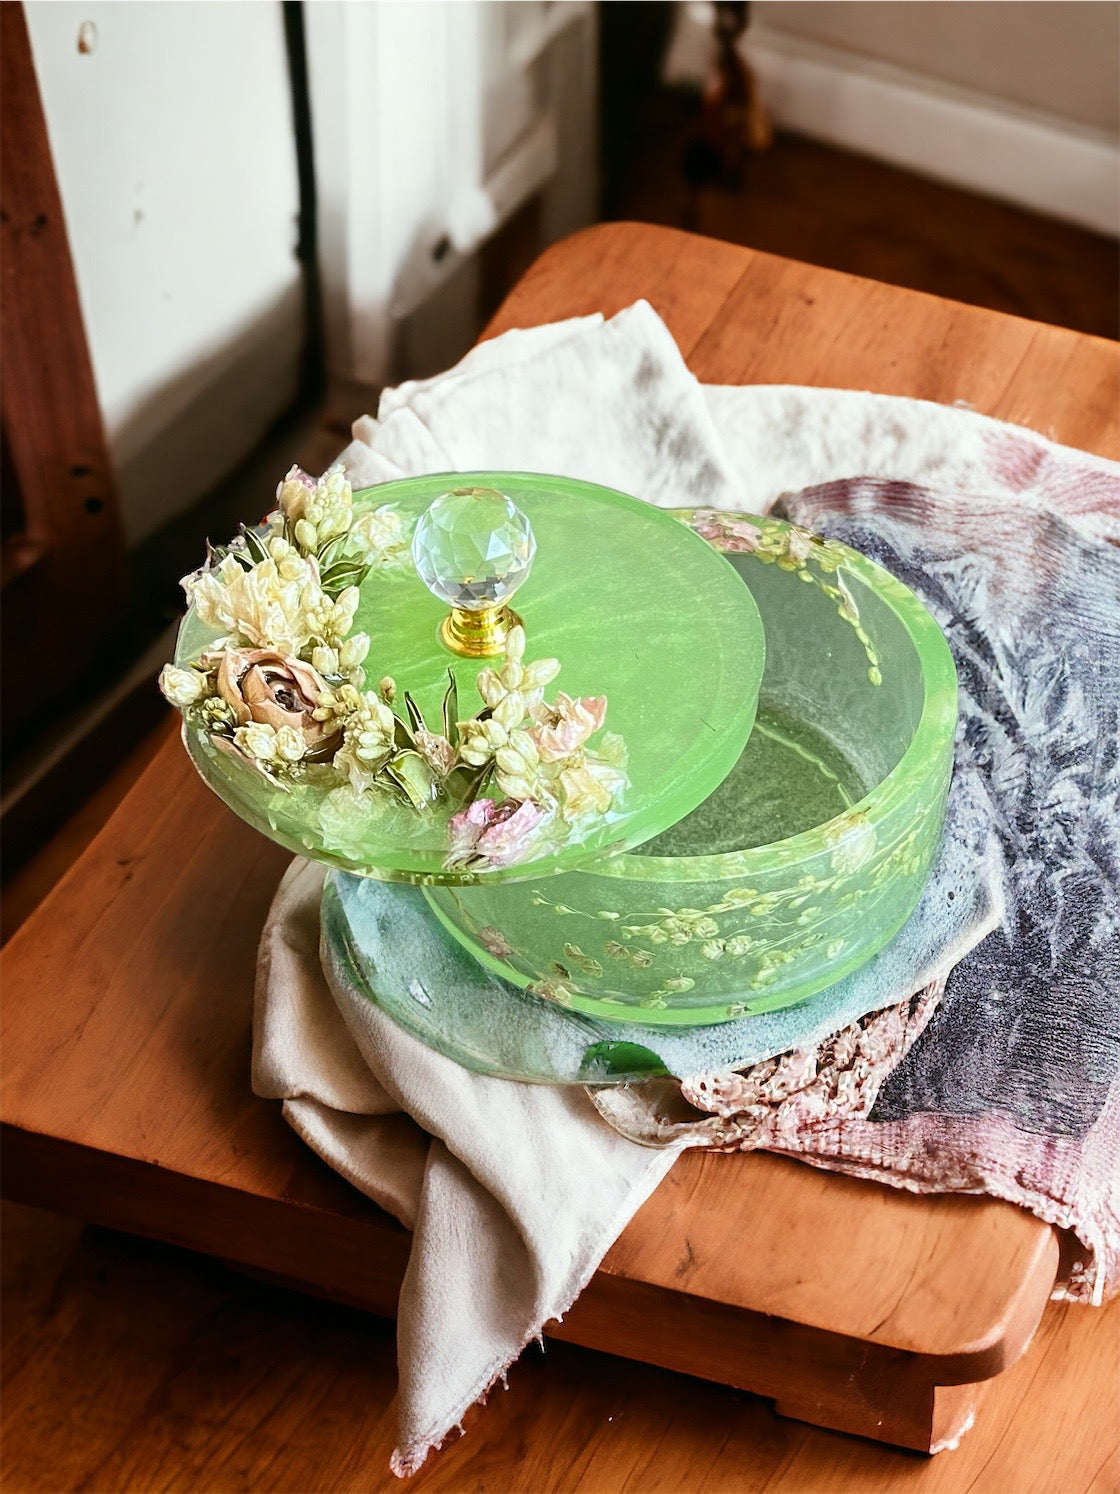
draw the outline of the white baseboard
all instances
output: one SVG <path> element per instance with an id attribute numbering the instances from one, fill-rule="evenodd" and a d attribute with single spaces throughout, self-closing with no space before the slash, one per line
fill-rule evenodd
<path id="1" fill-rule="evenodd" d="M 808 42 L 774 31 L 751 27 L 744 48 L 777 125 L 1106 234 L 1120 233 L 1120 144 L 1107 134 L 871 59 L 838 48 Z"/>

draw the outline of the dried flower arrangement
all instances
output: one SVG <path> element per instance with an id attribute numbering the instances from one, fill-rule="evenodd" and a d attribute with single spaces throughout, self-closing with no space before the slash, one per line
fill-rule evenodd
<path id="1" fill-rule="evenodd" d="M 524 628 L 512 628 L 501 668 L 482 668 L 476 682 L 483 706 L 475 715 L 460 721 L 457 682 L 451 669 L 438 723 L 429 725 L 412 696 L 385 674 L 375 691 L 364 689 L 370 636 L 352 631 L 362 583 L 371 570 L 408 565 L 408 535 L 403 517 L 389 504 L 357 515 L 350 484 L 340 468 L 331 468 L 318 480 L 293 467 L 277 489 L 277 508 L 256 528 L 244 528 L 228 547 L 210 550 L 205 567 L 183 579 L 184 590 L 198 620 L 220 634 L 188 666 L 166 665 L 159 684 L 168 699 L 221 750 L 233 754 L 282 790 L 327 767 L 327 785 L 348 785 L 372 814 L 383 794 L 421 814 L 441 807 L 448 815 L 447 869 L 475 871 L 506 867 L 578 838 L 610 812 L 627 784 L 623 739 L 605 732 L 594 750 L 587 744 L 604 725 L 606 697 L 575 699 L 561 692 L 546 704 L 543 690 L 560 672 L 555 658 L 526 663 Z"/>

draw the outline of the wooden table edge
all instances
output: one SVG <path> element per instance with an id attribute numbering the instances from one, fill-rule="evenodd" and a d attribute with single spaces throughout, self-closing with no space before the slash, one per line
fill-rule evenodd
<path id="1" fill-rule="evenodd" d="M 545 1324 L 544 1336 L 740 1389 L 772 1400 L 779 1414 L 924 1452 L 935 1452 L 968 1429 L 983 1382 L 1003 1372 L 1027 1347 L 1034 1327 L 1019 1340 L 964 1357 L 924 1355 L 598 1272 L 562 1321 Z M 346 1220 L 340 1233 L 333 1211 L 169 1173 L 154 1163 L 116 1156 L 3 1123 L 0 1130 L 5 1198 L 204 1254 L 255 1278 L 392 1319 L 411 1247 L 409 1233 L 375 1208 L 365 1220 Z M 52 1180 L 62 1173 L 72 1180 L 64 1198 Z M 153 1194 L 162 1201 L 157 1219 L 152 1216 Z M 722 1347 L 717 1359 L 710 1350 L 714 1338 Z"/>
<path id="2" fill-rule="evenodd" d="M 687 230 L 629 220 L 615 220 L 578 229 L 546 247 L 499 306 L 477 339 L 484 342 L 521 323 L 510 322 L 509 311 L 536 277 L 551 272 L 557 259 L 565 257 L 575 246 L 608 244 L 623 240 L 637 230 L 647 237 L 659 237 L 667 244 L 682 240 L 708 244 L 717 243 L 725 250 L 746 257 L 743 274 L 747 274 L 754 263 L 805 268 L 821 279 L 847 285 L 869 284 L 866 277 L 782 255 L 721 240 L 713 240 Z M 873 284 L 932 306 L 951 306 L 955 311 L 980 321 L 1004 321 L 1047 332 L 1073 344 L 1094 346 L 1120 362 L 1120 343 L 1109 338 L 1027 318 L 1012 312 L 999 311 L 884 281 Z"/>

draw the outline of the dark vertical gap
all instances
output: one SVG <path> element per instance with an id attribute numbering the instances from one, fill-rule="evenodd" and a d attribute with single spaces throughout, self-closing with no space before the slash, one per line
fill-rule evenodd
<path id="1" fill-rule="evenodd" d="M 649 148 L 651 130 L 657 132 L 660 122 L 655 116 L 661 96 L 660 68 L 671 38 L 675 8 L 663 0 L 601 0 L 599 11 L 599 72 L 601 180 L 601 216 L 608 221 L 619 216 L 631 170 L 643 151 Z"/>
<path id="2" fill-rule="evenodd" d="M 21 488 L 9 444 L 6 424 L 0 423 L 0 539 L 9 539 L 23 534 L 26 528 L 26 521 Z"/>
<path id="3" fill-rule="evenodd" d="M 322 306 L 322 293 L 317 250 L 317 200 L 314 163 L 312 120 L 308 79 L 303 0 L 281 0 L 292 106 L 299 193 L 298 234 L 296 252 L 301 267 L 304 295 L 305 326 L 301 374 L 301 399 L 309 402 L 322 397 L 326 386 L 326 369 Z"/>

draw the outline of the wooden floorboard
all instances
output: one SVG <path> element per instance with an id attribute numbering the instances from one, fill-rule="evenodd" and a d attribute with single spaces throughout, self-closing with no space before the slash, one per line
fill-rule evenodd
<path id="1" fill-rule="evenodd" d="M 394 1440 L 395 1348 L 392 1323 L 246 1279 L 205 1258 L 5 1204 L 4 1315 L 7 1342 L 2 1387 L 4 1494 L 170 1490 L 289 1494 L 401 1488 L 386 1468 Z M 1106 1494 L 1119 1488 L 1120 1301 L 1104 1311 L 1052 1304 L 1027 1357 L 985 1388 L 978 1421 L 955 1450 L 930 1459 L 781 1419 L 757 1397 L 556 1343 L 529 1351 L 487 1405 L 468 1416 L 469 1437 L 450 1441 L 409 1486 L 417 1490 L 677 1494 L 787 1494 L 910 1491 L 915 1494 Z"/>
<path id="2" fill-rule="evenodd" d="M 1120 243 L 1114 239 L 854 154 L 789 134 L 779 134 L 771 150 L 750 158 L 747 181 L 738 191 L 710 186 L 691 194 L 681 167 L 691 128 L 687 106 L 669 94 L 649 102 L 643 144 L 618 199 L 615 217 L 677 227 L 749 247 L 983 307 L 1114 339 L 1120 336 Z"/>

